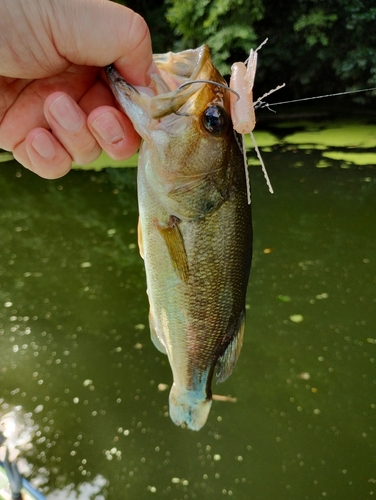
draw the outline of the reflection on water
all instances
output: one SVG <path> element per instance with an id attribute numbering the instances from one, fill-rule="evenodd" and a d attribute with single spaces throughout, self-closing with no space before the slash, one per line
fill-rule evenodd
<path id="1" fill-rule="evenodd" d="M 175 427 L 168 417 L 168 394 L 172 376 L 166 359 L 150 343 L 147 322 L 148 311 L 143 265 L 138 253 L 136 237 L 137 209 L 134 169 L 97 172 L 73 172 L 59 181 L 45 181 L 11 163 L 2 163 L 0 181 L 0 254 L 0 420 L 17 414 L 13 437 L 28 468 L 24 473 L 51 499 L 117 499 L 122 498 L 211 499 L 226 498 L 268 500 L 272 499 L 367 498 L 376 492 L 375 444 L 376 378 L 375 290 L 376 272 L 374 223 L 376 214 L 375 171 L 373 165 L 341 167 L 342 163 L 333 161 L 328 169 L 315 168 L 321 160 L 321 151 L 276 146 L 263 154 L 276 194 L 268 194 L 260 168 L 252 167 L 255 251 L 248 296 L 248 320 L 244 348 L 231 378 L 214 390 L 219 394 L 237 397 L 237 403 L 214 401 L 207 425 L 198 433 Z M 18 431 L 27 424 L 28 437 L 17 441 Z"/>
<path id="2" fill-rule="evenodd" d="M 16 459 L 19 455 L 20 452 L 23 452 L 32 448 L 32 442 L 35 437 L 37 431 L 37 427 L 31 417 L 31 414 L 23 412 L 23 408 L 19 406 L 6 413 L 1 412 L 0 425 L 0 430 L 3 441 L 9 449 L 10 456 L 10 460 Z M 3 411 L 9 409 L 9 405 L 5 403 L 3 398 L 0 398 L 1 407 Z M 13 391 L 13 393 L 17 393 L 17 391 Z"/>

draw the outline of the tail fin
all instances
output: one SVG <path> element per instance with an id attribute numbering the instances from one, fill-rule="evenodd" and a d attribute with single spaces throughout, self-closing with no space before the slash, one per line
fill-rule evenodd
<path id="1" fill-rule="evenodd" d="M 196 391 L 188 390 L 183 387 L 179 387 L 174 383 L 169 396 L 170 416 L 173 422 L 177 425 L 186 424 L 189 429 L 198 431 L 205 425 L 210 409 L 212 401 Z"/>

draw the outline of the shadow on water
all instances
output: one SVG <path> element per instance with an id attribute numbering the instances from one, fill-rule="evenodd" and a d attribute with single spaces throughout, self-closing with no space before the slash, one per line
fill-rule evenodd
<path id="1" fill-rule="evenodd" d="M 0 180 L 0 280 L 0 420 L 7 430 L 9 446 L 19 448 L 22 471 L 51 499 L 117 499 L 121 498 L 214 499 L 230 496 L 239 500 L 302 499 L 360 499 L 376 493 L 375 451 L 376 367 L 376 265 L 375 254 L 376 178 L 373 164 L 358 165 L 331 158 L 327 168 L 319 168 L 324 153 L 310 144 L 300 148 L 292 141 L 284 144 L 280 137 L 279 144 L 265 143 L 263 155 L 276 193 L 269 195 L 260 168 L 251 166 L 255 245 L 253 266 L 247 300 L 248 320 L 242 355 L 231 378 L 214 389 L 217 393 L 237 397 L 237 403 L 214 402 L 207 425 L 198 433 L 175 427 L 168 417 L 168 387 L 172 382 L 168 363 L 149 341 L 144 271 L 137 247 L 136 169 L 74 172 L 57 181 L 44 181 L 11 162 L 2 164 Z"/>

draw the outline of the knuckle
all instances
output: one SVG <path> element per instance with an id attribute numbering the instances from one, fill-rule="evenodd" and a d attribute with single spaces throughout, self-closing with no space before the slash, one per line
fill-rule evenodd
<path id="1" fill-rule="evenodd" d="M 84 165 L 92 162 L 96 160 L 100 155 L 102 150 L 98 144 L 94 141 L 90 141 L 87 145 L 82 146 L 78 149 L 70 151 L 71 156 L 74 162 L 79 165 Z"/>

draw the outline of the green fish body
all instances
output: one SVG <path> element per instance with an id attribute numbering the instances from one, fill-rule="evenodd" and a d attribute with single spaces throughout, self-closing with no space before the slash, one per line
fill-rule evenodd
<path id="1" fill-rule="evenodd" d="M 251 207 L 248 203 L 242 151 L 231 123 L 228 91 L 222 87 L 227 84 L 213 65 L 207 47 L 202 45 L 199 49 L 154 56 L 160 73 L 152 76 L 152 85 L 149 89 L 135 88 L 126 83 L 112 66 L 107 69 L 107 75 L 112 89 L 119 103 L 143 139 L 139 157 L 138 175 L 139 223 L 139 241 L 140 251 L 145 263 L 150 311 L 149 319 L 152 339 L 159 350 L 167 354 L 172 369 L 173 381 L 169 399 L 171 419 L 178 425 L 183 424 L 197 431 L 206 423 L 212 400 L 211 384 L 214 372 L 218 381 L 223 381 L 231 374 L 241 349 L 245 318 L 245 298 L 252 257 L 252 232 Z M 208 80 L 212 83 L 202 82 L 179 86 L 191 80 Z"/>

